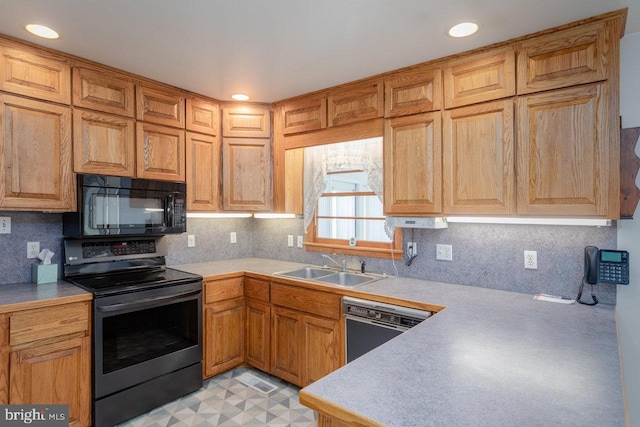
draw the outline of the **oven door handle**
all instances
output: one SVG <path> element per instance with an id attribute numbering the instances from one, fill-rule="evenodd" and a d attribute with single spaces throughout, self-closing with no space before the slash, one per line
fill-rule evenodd
<path id="1" fill-rule="evenodd" d="M 160 296 L 142 299 L 129 302 L 101 306 L 97 306 L 96 309 L 101 312 L 106 313 L 132 309 L 139 309 L 154 306 L 160 302 L 164 302 L 182 299 L 195 296 L 201 293 L 201 290 L 184 293 L 176 294 L 165 296 Z"/>

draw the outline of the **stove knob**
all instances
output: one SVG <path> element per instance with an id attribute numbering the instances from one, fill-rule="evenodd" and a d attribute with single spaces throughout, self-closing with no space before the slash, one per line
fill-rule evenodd
<path id="1" fill-rule="evenodd" d="M 380 319 L 382 317 L 381 313 L 376 313 L 375 317 L 378 319 Z"/>
<path id="2" fill-rule="evenodd" d="M 368 316 L 370 317 L 374 317 L 376 316 L 376 312 L 372 310 L 369 310 L 368 312 Z"/>

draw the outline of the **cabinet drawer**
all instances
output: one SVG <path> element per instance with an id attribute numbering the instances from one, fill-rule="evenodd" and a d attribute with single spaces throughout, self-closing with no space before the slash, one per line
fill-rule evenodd
<path id="1" fill-rule="evenodd" d="M 244 277 L 244 292 L 246 297 L 249 298 L 265 302 L 270 302 L 270 285 L 269 281 L 257 279 L 249 277 Z"/>
<path id="2" fill-rule="evenodd" d="M 340 295 L 303 288 L 277 283 L 272 283 L 271 288 L 272 304 L 299 310 L 310 314 L 314 314 L 334 319 L 339 319 L 341 311 L 341 299 Z"/>
<path id="3" fill-rule="evenodd" d="M 205 303 L 208 304 L 233 298 L 241 297 L 244 295 L 243 290 L 243 281 L 242 277 L 236 277 L 227 279 L 208 281 L 204 281 L 205 297 Z"/>
<path id="4" fill-rule="evenodd" d="M 10 345 L 14 346 L 26 343 L 89 330 L 89 303 L 76 303 L 71 304 L 39 309 L 27 310 L 14 313 L 10 315 L 9 327 Z"/>

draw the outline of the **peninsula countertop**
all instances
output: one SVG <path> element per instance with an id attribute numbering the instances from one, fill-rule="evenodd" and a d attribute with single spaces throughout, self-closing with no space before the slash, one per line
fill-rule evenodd
<path id="1" fill-rule="evenodd" d="M 558 425 L 579 426 L 594 425 L 625 426 L 625 413 L 614 306 L 601 305 L 592 307 L 575 304 L 569 305 L 533 300 L 534 295 L 399 277 L 389 277 L 351 289 L 366 297 L 378 295 L 446 306 L 444 310 L 417 326 L 302 390 L 300 396 L 302 402 L 329 415 L 340 413 L 362 420 L 389 426 L 538 426 Z M 205 276 L 245 272 L 268 274 L 307 265 L 282 261 L 248 258 L 178 266 L 174 267 Z"/>

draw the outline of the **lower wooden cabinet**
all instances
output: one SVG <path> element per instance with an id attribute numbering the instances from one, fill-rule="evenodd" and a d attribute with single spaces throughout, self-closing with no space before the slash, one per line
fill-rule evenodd
<path id="1" fill-rule="evenodd" d="M 204 303 L 203 312 L 204 334 L 204 377 L 208 378 L 245 363 L 301 387 L 308 385 L 342 366 L 345 362 L 344 323 L 340 295 L 273 281 L 249 276 L 218 279 L 209 278 L 204 280 Z"/>
<path id="2" fill-rule="evenodd" d="M 302 324 L 303 330 L 303 339 L 302 343 L 303 355 L 302 386 L 306 386 L 318 380 L 344 365 L 344 350 L 345 346 L 343 328 L 342 322 L 313 316 L 303 316 Z"/>
<path id="3" fill-rule="evenodd" d="M 205 377 L 210 377 L 240 365 L 244 359 L 244 298 L 238 298 L 206 306 L 204 310 L 205 333 L 204 338 L 204 371 Z"/>
<path id="4" fill-rule="evenodd" d="M 245 336 L 246 340 L 246 362 L 250 365 L 263 371 L 268 372 L 270 368 L 270 353 L 271 331 L 270 323 L 271 319 L 271 307 L 266 303 L 248 299 L 245 306 L 246 326 Z"/>
<path id="5" fill-rule="evenodd" d="M 274 307 L 272 314 L 272 339 L 271 346 L 272 350 L 271 369 L 271 373 L 280 378 L 299 386 L 302 384 L 302 371 L 301 366 L 302 360 L 302 354 L 301 347 L 303 331 L 302 324 L 302 316 L 299 312 L 279 307 Z"/>
<path id="6" fill-rule="evenodd" d="M 69 426 L 89 426 L 91 422 L 91 342 L 89 327 L 91 305 L 89 300 L 37 309 L 18 311 L 0 315 L 0 404 L 69 404 Z"/>
<path id="7" fill-rule="evenodd" d="M 89 398 L 91 394 L 90 374 L 90 337 L 82 337 L 45 345 L 39 345 L 10 353 L 10 379 L 9 404 L 69 404 L 69 425 L 78 426 L 90 426 L 90 402 Z"/>

